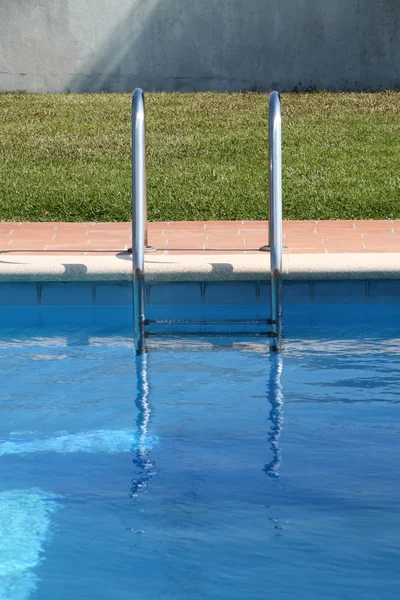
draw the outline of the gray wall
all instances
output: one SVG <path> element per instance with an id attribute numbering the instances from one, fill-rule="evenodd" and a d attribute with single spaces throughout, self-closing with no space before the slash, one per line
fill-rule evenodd
<path id="1" fill-rule="evenodd" d="M 138 85 L 147 90 L 211 90 L 220 91 L 277 89 L 281 91 L 312 88 L 335 90 L 391 89 L 400 84 L 400 0 L 0 0 L 0 91 L 56 92 L 65 91 L 130 91 Z"/>

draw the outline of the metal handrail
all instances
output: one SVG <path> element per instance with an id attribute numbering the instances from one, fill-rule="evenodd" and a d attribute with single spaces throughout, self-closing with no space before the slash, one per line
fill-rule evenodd
<path id="1" fill-rule="evenodd" d="M 281 107 L 280 96 L 278 92 L 271 92 L 269 103 L 269 235 L 271 290 L 271 318 L 268 323 L 272 325 L 270 349 L 276 351 L 280 351 L 281 347 L 282 317 L 282 152 L 281 129 Z"/>
<path id="2" fill-rule="evenodd" d="M 132 97 L 132 253 L 133 275 L 133 302 L 135 347 L 137 354 L 141 354 L 145 349 L 145 294 L 144 271 L 144 250 L 149 249 L 147 237 L 147 210 L 145 144 L 145 124 L 144 95 L 142 89 L 136 88 Z M 271 338 L 271 350 L 280 351 L 281 347 L 282 295 L 282 176 L 281 135 L 281 110 L 280 97 L 277 92 L 272 92 L 270 96 L 269 109 L 269 236 L 271 291 L 271 317 L 268 321 L 272 326 L 272 330 L 269 334 Z"/>
<path id="3" fill-rule="evenodd" d="M 133 91 L 132 102 L 132 254 L 133 276 L 133 303 L 135 348 L 138 355 L 144 351 L 145 325 L 145 296 L 144 273 L 144 254 L 147 243 L 147 207 L 146 184 L 145 137 L 145 126 L 144 95 L 142 89 L 138 88 Z"/>

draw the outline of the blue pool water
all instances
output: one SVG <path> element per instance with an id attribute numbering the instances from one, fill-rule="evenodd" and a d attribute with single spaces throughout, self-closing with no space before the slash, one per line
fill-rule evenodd
<path id="1" fill-rule="evenodd" d="M 148 354 L 136 360 L 129 329 L 105 328 L 4 330 L 0 344 L 0 600 L 68 600 L 72 597 L 82 600 L 198 600 L 203 599 L 255 600 L 319 600 L 324 599 L 397 600 L 400 581 L 400 472 L 399 445 L 400 439 L 399 368 L 400 338 L 397 329 L 362 324 L 329 330 L 318 327 L 289 332 L 283 356 L 269 354 L 264 336 L 151 336 Z"/>

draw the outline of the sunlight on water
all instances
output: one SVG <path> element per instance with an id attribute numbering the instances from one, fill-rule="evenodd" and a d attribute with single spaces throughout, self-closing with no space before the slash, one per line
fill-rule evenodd
<path id="1" fill-rule="evenodd" d="M 134 433 L 128 430 L 113 431 L 111 430 L 98 430 L 96 431 L 90 431 L 73 434 L 66 434 L 47 439 L 38 439 L 15 441 L 0 441 L 0 456 L 16 454 L 22 454 L 43 452 L 66 453 L 74 453 L 78 452 L 93 453 L 118 453 L 134 451 L 140 448 L 151 448 L 157 441 L 157 437 L 150 435 L 143 436 L 143 433 Z"/>
<path id="2" fill-rule="evenodd" d="M 50 539 L 50 517 L 60 506 L 57 496 L 37 490 L 14 490 L 0 493 L 0 600 L 28 600 L 35 591 L 37 587 L 38 580 L 35 569 L 44 558 L 44 543 Z"/>

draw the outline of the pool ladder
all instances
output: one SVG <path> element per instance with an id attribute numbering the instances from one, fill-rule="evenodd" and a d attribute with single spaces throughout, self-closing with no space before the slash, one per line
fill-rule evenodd
<path id="1" fill-rule="evenodd" d="M 145 294 L 144 261 L 145 251 L 153 249 L 148 245 L 147 226 L 146 161 L 145 152 L 145 120 L 144 97 L 143 90 L 136 88 L 132 97 L 132 249 L 134 336 L 136 353 L 141 354 L 145 348 L 145 327 L 147 323 L 145 316 Z M 282 174 L 281 113 L 281 106 L 280 97 L 277 92 L 271 92 L 269 102 L 269 245 L 260 249 L 270 251 L 271 309 L 271 317 L 267 320 L 272 329 L 268 334 L 271 340 L 270 345 L 271 350 L 280 352 L 281 348 L 282 326 Z"/>

